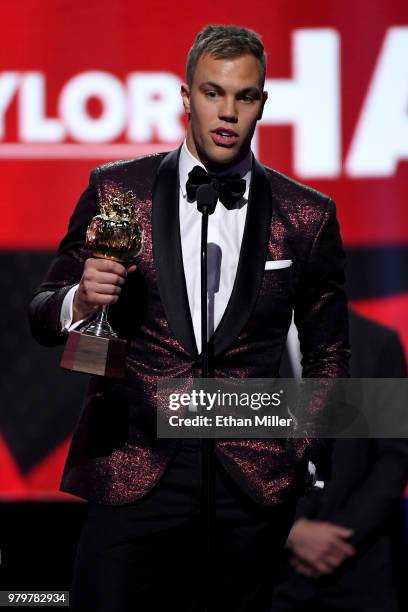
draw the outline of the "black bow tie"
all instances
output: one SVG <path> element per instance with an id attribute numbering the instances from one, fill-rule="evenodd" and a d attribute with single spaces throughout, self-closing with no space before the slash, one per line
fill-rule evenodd
<path id="1" fill-rule="evenodd" d="M 196 193 L 199 186 L 205 184 L 212 184 L 218 193 L 218 198 L 227 209 L 233 208 L 236 203 L 241 199 L 246 189 L 246 181 L 240 178 L 239 174 L 222 176 L 218 177 L 209 175 L 203 167 L 199 166 L 196 166 L 189 172 L 186 186 L 187 197 L 190 202 L 196 201 Z"/>

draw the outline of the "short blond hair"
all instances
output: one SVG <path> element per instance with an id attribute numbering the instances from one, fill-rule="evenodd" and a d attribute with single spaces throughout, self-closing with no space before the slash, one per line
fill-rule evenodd
<path id="1" fill-rule="evenodd" d="M 195 40 L 188 53 L 186 67 L 186 77 L 188 85 L 191 86 L 196 66 L 199 59 L 203 54 L 208 54 L 217 59 L 229 59 L 239 57 L 243 55 L 250 54 L 254 55 L 260 62 L 263 70 L 263 84 L 265 80 L 266 70 L 266 53 L 260 35 L 254 31 L 241 26 L 212 24 L 207 26 L 198 33 Z"/>

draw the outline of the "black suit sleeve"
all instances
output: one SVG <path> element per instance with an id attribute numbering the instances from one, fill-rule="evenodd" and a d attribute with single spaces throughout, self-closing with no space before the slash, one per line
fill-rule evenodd
<path id="1" fill-rule="evenodd" d="M 321 488 L 316 487 L 312 487 L 310 491 L 305 495 L 300 498 L 297 504 L 296 508 L 295 521 L 301 518 L 305 518 L 312 519 L 316 518 L 319 511 L 321 496 L 324 494 Z"/>
<path id="2" fill-rule="evenodd" d="M 376 453 L 372 468 L 361 486 L 352 492 L 347 501 L 340 511 L 335 512 L 331 521 L 351 528 L 355 531 L 352 541 L 356 546 L 360 546 L 379 533 L 400 501 L 406 484 L 408 480 L 408 439 L 387 439 L 373 439 Z M 405 378 L 407 374 L 407 366 L 403 348 L 397 334 L 390 330 L 386 330 L 376 356 L 376 376 L 380 378 Z M 386 407 L 386 397 L 381 403 Z"/>
<path id="3" fill-rule="evenodd" d="M 57 254 L 50 267 L 44 280 L 35 293 L 29 307 L 29 323 L 33 335 L 39 343 L 49 347 L 64 343 L 67 335 L 61 331 L 60 314 L 63 301 L 70 288 L 80 282 L 85 259 L 88 255 L 85 249 L 86 230 L 92 218 L 99 213 L 98 184 L 98 168 L 91 173 L 89 185 L 80 198 L 69 223 L 68 231 L 59 246 Z"/>

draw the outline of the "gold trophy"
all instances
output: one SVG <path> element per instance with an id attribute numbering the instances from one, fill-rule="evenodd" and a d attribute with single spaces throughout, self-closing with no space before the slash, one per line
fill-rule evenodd
<path id="1" fill-rule="evenodd" d="M 86 246 L 92 253 L 94 257 L 114 260 L 124 265 L 131 265 L 143 249 L 143 231 L 136 215 L 135 196 L 130 192 L 122 192 L 117 188 L 111 187 L 101 204 L 101 213 L 93 218 L 87 229 L 86 238 Z M 68 369 L 91 374 L 119 378 L 123 378 L 125 370 L 126 340 L 119 338 L 109 323 L 107 317 L 108 306 L 103 306 L 96 318 L 79 330 L 74 330 L 69 333 L 66 345 L 61 360 L 61 367 Z"/>

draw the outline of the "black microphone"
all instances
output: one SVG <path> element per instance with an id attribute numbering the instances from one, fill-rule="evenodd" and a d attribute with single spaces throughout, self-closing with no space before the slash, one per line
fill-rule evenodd
<path id="1" fill-rule="evenodd" d="M 219 292 L 221 271 L 222 253 L 220 246 L 212 242 L 208 243 L 207 256 L 208 260 L 207 279 L 208 307 L 208 337 L 212 336 L 214 332 L 214 320 L 215 298 L 215 294 Z"/>
<path id="2" fill-rule="evenodd" d="M 197 203 L 197 207 L 198 211 L 205 215 L 209 215 L 213 213 L 215 209 L 217 203 L 218 197 L 218 192 L 212 184 L 202 184 L 197 188 L 196 197 Z"/>

